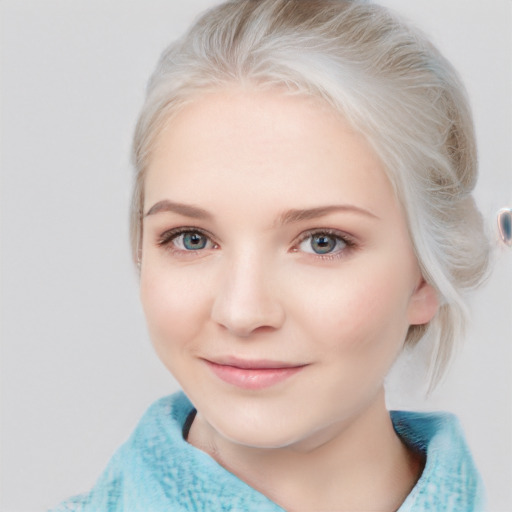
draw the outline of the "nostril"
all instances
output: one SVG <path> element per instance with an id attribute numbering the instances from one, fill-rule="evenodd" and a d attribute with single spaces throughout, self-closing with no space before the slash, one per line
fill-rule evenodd
<path id="1" fill-rule="evenodd" d="M 265 324 L 260 321 L 256 321 L 249 323 L 236 322 L 232 320 L 226 319 L 223 321 L 214 318 L 217 324 L 224 330 L 240 338 L 248 338 L 258 334 L 263 334 L 275 332 L 281 325 L 277 323 L 274 325 Z"/>
<path id="2" fill-rule="evenodd" d="M 268 333 L 272 332 L 280 328 L 284 320 L 284 312 L 280 303 L 272 301 L 268 301 L 264 304 L 241 304 L 218 297 L 213 306 L 211 313 L 212 320 L 222 327 L 236 336 L 246 338 L 252 335 Z"/>
<path id="3" fill-rule="evenodd" d="M 259 333 L 261 334 L 268 333 L 272 332 L 276 330 L 276 327 L 268 326 L 260 326 L 255 329 L 253 329 L 252 333 Z"/>
<path id="4" fill-rule="evenodd" d="M 212 320 L 234 335 L 242 338 L 246 338 L 256 333 L 269 333 L 280 328 L 284 320 L 285 314 L 280 295 L 277 291 L 274 280 L 269 281 L 269 268 L 261 260 L 252 254 L 236 261 L 232 261 L 222 278 L 217 284 L 217 293 L 213 300 L 210 313 Z"/>

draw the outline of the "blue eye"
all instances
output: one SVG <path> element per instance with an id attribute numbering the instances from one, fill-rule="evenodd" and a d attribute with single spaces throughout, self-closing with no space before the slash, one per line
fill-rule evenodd
<path id="1" fill-rule="evenodd" d="M 299 249 L 303 252 L 320 255 L 326 255 L 343 251 L 349 244 L 339 236 L 320 232 L 318 233 L 314 233 L 306 237 L 299 245 Z"/>
<path id="2" fill-rule="evenodd" d="M 337 240 L 330 236 L 322 235 L 318 235 L 311 238 L 311 247 L 313 251 L 319 254 L 326 254 L 331 252 L 336 248 Z"/>
<path id="3" fill-rule="evenodd" d="M 177 251 L 188 252 L 200 251 L 206 249 L 214 249 L 218 247 L 207 234 L 197 230 L 179 228 L 177 229 L 169 230 L 161 235 L 158 240 L 158 245 Z"/>
<path id="4" fill-rule="evenodd" d="M 175 239 L 176 243 L 179 239 L 183 247 L 187 250 L 200 250 L 205 248 L 208 242 L 208 238 L 200 233 L 196 232 L 186 232 L 188 233 L 183 233 Z"/>

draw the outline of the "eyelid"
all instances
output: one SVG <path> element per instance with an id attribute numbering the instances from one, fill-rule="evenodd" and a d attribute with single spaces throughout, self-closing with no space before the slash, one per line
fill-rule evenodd
<path id="1" fill-rule="evenodd" d="M 313 228 L 300 233 L 293 243 L 290 252 L 301 252 L 313 256 L 314 258 L 326 260 L 339 258 L 356 249 L 361 245 L 356 237 L 342 230 L 330 228 Z M 179 227 L 168 229 L 162 232 L 157 238 L 156 245 L 160 246 L 167 249 L 172 252 L 189 255 L 199 255 L 207 250 L 219 249 L 220 245 L 216 240 L 213 234 L 206 230 L 195 226 L 179 226 Z M 304 241 L 312 236 L 321 234 L 326 235 L 340 240 L 346 244 L 345 248 L 334 252 L 323 254 L 315 254 L 299 251 L 298 246 Z M 184 233 L 197 233 L 208 238 L 208 239 L 214 246 L 208 249 L 186 250 L 173 246 L 172 241 Z"/>
<path id="2" fill-rule="evenodd" d="M 168 246 L 170 250 L 180 252 L 184 252 L 191 253 L 204 251 L 204 249 L 199 249 L 196 251 L 183 251 L 176 247 L 171 247 L 171 242 L 178 237 L 183 234 L 188 233 L 197 233 L 208 238 L 209 241 L 213 244 L 215 249 L 217 249 L 219 245 L 212 234 L 205 230 L 204 229 L 192 226 L 180 226 L 180 227 L 168 229 L 159 235 L 156 242 L 158 246 Z"/>
<path id="3" fill-rule="evenodd" d="M 333 237 L 342 241 L 346 244 L 345 248 L 336 252 L 321 254 L 313 254 L 313 257 L 323 259 L 333 259 L 341 257 L 347 253 L 357 248 L 359 244 L 355 237 L 343 231 L 331 228 L 312 228 L 314 229 L 307 230 L 301 233 L 293 244 L 292 252 L 299 252 L 298 247 L 302 242 L 315 235 L 321 235 L 321 234 Z"/>
<path id="4" fill-rule="evenodd" d="M 355 245 L 357 243 L 357 239 L 352 235 L 344 231 L 332 228 L 313 228 L 305 231 L 299 234 L 294 244 L 295 246 L 313 235 L 323 234 L 341 239 L 349 244 Z"/>

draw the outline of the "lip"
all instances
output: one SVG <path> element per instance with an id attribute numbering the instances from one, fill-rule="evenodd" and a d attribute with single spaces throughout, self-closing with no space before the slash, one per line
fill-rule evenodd
<path id="1" fill-rule="evenodd" d="M 243 389 L 256 390 L 267 388 L 279 384 L 300 371 L 308 365 L 303 364 L 299 365 L 279 361 L 265 360 L 245 360 L 229 357 L 214 361 L 205 359 L 205 363 L 217 377 L 227 383 Z"/>

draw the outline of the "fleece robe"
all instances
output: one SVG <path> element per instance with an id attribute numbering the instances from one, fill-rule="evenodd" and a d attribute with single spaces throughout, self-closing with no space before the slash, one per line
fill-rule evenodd
<path id="1" fill-rule="evenodd" d="M 127 442 L 120 447 L 91 491 L 68 500 L 50 512 L 283 512 L 282 508 L 226 470 L 208 455 L 189 444 L 183 437 L 183 426 L 193 407 L 185 395 L 181 392 L 159 400 L 150 407 Z M 392 411 L 391 416 L 395 431 L 407 443 L 426 455 L 426 464 L 420 479 L 397 512 L 480 512 L 484 510 L 482 483 L 464 439 L 458 420 L 452 414 Z"/>

